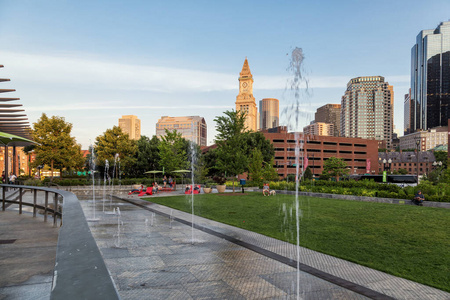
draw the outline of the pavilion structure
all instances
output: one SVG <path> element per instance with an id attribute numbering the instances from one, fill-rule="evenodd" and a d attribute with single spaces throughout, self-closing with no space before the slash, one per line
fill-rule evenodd
<path id="1" fill-rule="evenodd" d="M 18 103 L 21 98 L 10 97 L 9 93 L 15 92 L 15 89 L 7 88 L 0 88 L 0 132 L 8 133 L 30 140 L 32 140 L 31 128 L 25 111 L 22 107 L 22 104 Z M 19 170 L 19 164 L 17 154 L 17 147 L 23 147 L 31 144 L 29 142 L 21 141 L 12 141 L 1 145 L 4 146 L 3 156 L 0 153 L 0 160 L 4 160 L 4 164 L 0 164 L 0 169 L 5 172 L 6 184 L 8 181 L 8 175 L 10 171 L 17 175 Z M 11 81 L 10 79 L 2 78 L 0 76 L 0 87 L 2 87 L 3 83 Z M 11 160 L 11 166 L 9 166 L 9 160 Z M 11 159 L 8 157 L 11 152 Z M 5 66 L 0 65 L 0 69 Z M 12 147 L 12 151 L 8 148 Z"/>

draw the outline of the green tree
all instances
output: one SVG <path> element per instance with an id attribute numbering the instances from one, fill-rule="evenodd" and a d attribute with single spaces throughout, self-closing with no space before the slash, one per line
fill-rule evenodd
<path id="1" fill-rule="evenodd" d="M 189 167 L 189 164 L 187 156 L 186 145 L 187 145 L 186 140 L 182 136 L 180 132 L 179 134 L 176 130 L 170 131 L 166 129 L 165 132 L 165 136 L 161 136 L 161 141 L 158 146 L 160 160 L 159 163 L 160 167 L 163 167 L 165 172 L 170 173 L 178 169 L 185 169 Z"/>
<path id="2" fill-rule="evenodd" d="M 402 175 L 407 175 L 408 174 L 408 170 L 403 168 L 400 168 L 398 171 L 399 174 Z"/>
<path id="3" fill-rule="evenodd" d="M 221 172 L 233 177 L 233 193 L 235 189 L 235 176 L 244 172 L 248 167 L 248 163 L 249 161 L 247 153 L 247 138 L 245 135 L 245 113 L 241 111 L 236 112 L 232 110 L 233 111 L 226 111 L 224 116 L 220 116 L 214 119 L 216 123 L 216 129 L 218 133 L 216 137 L 217 149 L 217 167 Z"/>
<path id="4" fill-rule="evenodd" d="M 155 135 L 150 139 L 149 137 L 142 135 L 140 139 L 137 142 L 137 150 L 135 154 L 135 161 L 134 165 L 130 169 L 130 175 L 134 177 L 140 177 L 144 175 L 148 171 L 156 170 L 160 170 L 159 161 L 159 150 L 158 148 L 160 141 Z"/>
<path id="5" fill-rule="evenodd" d="M 308 167 L 307 167 L 303 175 L 303 178 L 306 179 L 310 180 L 313 179 L 313 175 L 311 169 Z"/>
<path id="6" fill-rule="evenodd" d="M 435 151 L 434 154 L 436 161 L 439 162 L 439 161 L 442 162 L 442 166 L 445 168 L 449 167 L 448 166 L 448 152 L 446 151 Z"/>
<path id="7" fill-rule="evenodd" d="M 250 163 L 249 161 L 248 171 L 249 179 L 258 185 L 262 184 L 262 183 L 264 179 L 264 174 L 263 163 L 264 163 L 262 154 L 260 150 L 256 148 L 254 148 L 250 157 Z"/>
<path id="8" fill-rule="evenodd" d="M 96 165 L 104 168 L 105 166 L 106 160 L 108 160 L 110 165 L 115 162 L 116 156 L 120 161 L 121 170 L 125 170 L 125 174 L 134 165 L 136 160 L 135 155 L 137 151 L 137 146 L 135 141 L 129 139 L 129 135 L 123 132 L 121 128 L 115 125 L 112 129 L 107 129 L 103 135 L 96 137 L 94 156 L 96 157 Z M 119 177 L 118 168 L 116 168 L 116 174 L 112 174 L 112 177 Z M 108 169 L 112 172 L 112 168 Z"/>
<path id="9" fill-rule="evenodd" d="M 247 146 L 247 156 L 251 158 L 252 150 L 257 149 L 261 152 L 263 159 L 264 162 L 269 163 L 274 157 L 274 153 L 275 153 L 273 145 L 270 141 L 271 140 L 266 139 L 263 133 L 261 132 L 248 132 L 245 137 Z"/>
<path id="10" fill-rule="evenodd" d="M 58 165 L 62 168 L 73 169 L 82 168 L 84 160 L 81 151 L 81 145 L 76 143 L 75 138 L 71 136 L 72 124 L 65 121 L 64 117 L 52 116 L 50 119 L 44 112 L 40 119 L 34 123 L 32 133 L 34 140 L 38 143 L 34 150 L 36 158 L 32 165 L 34 167 L 46 164 L 50 166 L 51 174 L 51 180 L 53 180 L 54 167 Z"/>
<path id="11" fill-rule="evenodd" d="M 332 177 L 336 177 L 336 181 L 339 181 L 339 177 L 349 174 L 349 169 L 347 169 L 347 165 L 343 159 L 334 157 L 330 157 L 330 158 L 325 161 L 324 160 L 323 168 L 323 172 L 324 176 L 326 174 Z"/>
<path id="12" fill-rule="evenodd" d="M 246 132 L 245 124 L 245 120 L 246 114 L 244 111 L 236 111 L 233 110 L 229 111 L 224 111 L 225 116 L 220 116 L 215 118 L 214 120 L 216 123 L 216 129 L 218 133 L 216 136 L 216 143 L 222 143 L 227 140 L 234 137 Z"/>
<path id="13" fill-rule="evenodd" d="M 272 158 L 269 162 L 265 162 L 264 165 L 264 171 L 263 169 L 264 175 L 264 179 L 268 181 L 275 181 L 279 180 L 279 176 L 276 168 L 273 167 L 274 163 L 274 158 Z"/>

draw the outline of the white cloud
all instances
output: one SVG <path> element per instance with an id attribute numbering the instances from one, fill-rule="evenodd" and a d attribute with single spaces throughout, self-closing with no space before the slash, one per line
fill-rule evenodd
<path id="1" fill-rule="evenodd" d="M 13 70 L 12 78 L 19 78 L 23 81 L 54 86 L 60 85 L 101 90 L 148 91 L 168 93 L 177 92 L 201 92 L 237 90 L 236 75 L 239 70 L 232 74 L 156 66 L 127 64 L 97 60 L 96 59 L 72 55 L 50 56 L 49 55 L 16 53 L 0 51 L 0 57 L 4 65 L 7 61 L 7 67 L 3 70 Z M 269 76 L 253 74 L 255 79 L 254 90 L 285 90 L 291 78 L 287 76 Z M 350 76 L 322 76 L 316 77 L 312 76 L 308 78 L 308 88 L 340 88 L 344 89 L 351 78 Z M 386 76 L 386 80 L 396 83 L 409 82 L 409 75 L 399 76 Z M 306 88 L 305 81 L 299 88 Z"/>
<path id="2" fill-rule="evenodd" d="M 43 83 L 48 83 L 56 86 L 61 84 L 87 88 L 121 90 L 137 90 L 161 92 L 194 91 L 203 92 L 221 90 L 231 90 L 236 88 L 235 75 L 219 73 L 154 66 L 123 64 L 69 56 L 52 56 L 4 52 L 0 52 L 1 61 L 7 61 L 10 69 L 14 69 L 14 76 L 30 82 Z"/>

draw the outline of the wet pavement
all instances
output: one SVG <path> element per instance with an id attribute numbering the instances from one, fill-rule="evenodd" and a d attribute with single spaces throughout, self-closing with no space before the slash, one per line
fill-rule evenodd
<path id="1" fill-rule="evenodd" d="M 298 272 L 292 265 L 295 261 L 297 248 L 293 245 L 244 230 L 195 216 L 193 221 L 197 228 L 188 225 L 192 219 L 192 215 L 131 197 L 124 200 L 136 202 L 142 208 L 118 199 L 96 202 L 96 214 L 99 220 L 89 223 L 92 233 L 103 256 L 122 299 L 368 299 L 450 299 L 450 294 L 439 290 L 300 247 L 300 256 L 301 270 L 307 270 Z M 93 200 L 86 200 L 81 203 L 87 219 L 93 215 Z M 300 287 L 297 295 L 297 279 Z"/>
<path id="2" fill-rule="evenodd" d="M 31 214 L 25 213 L 20 216 L 14 207 L 7 211 L 0 211 L 0 299 L 49 299 L 52 285 L 53 271 L 55 265 L 56 249 L 59 227 L 53 227 L 51 218 L 46 224 L 41 217 L 33 218 Z"/>

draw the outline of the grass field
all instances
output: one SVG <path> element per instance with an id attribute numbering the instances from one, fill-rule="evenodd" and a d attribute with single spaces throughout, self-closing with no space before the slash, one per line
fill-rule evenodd
<path id="1" fill-rule="evenodd" d="M 299 200 L 301 212 L 300 227 L 300 242 L 301 246 L 347 260 L 450 292 L 450 210 L 435 208 L 365 202 L 309 197 L 301 197 Z M 280 195 L 265 197 L 259 193 L 227 194 L 207 194 L 195 195 L 194 206 L 196 215 L 256 232 L 285 241 L 296 243 L 295 197 L 291 195 Z M 187 212 L 191 211 L 190 196 L 148 198 L 146 200 Z"/>

